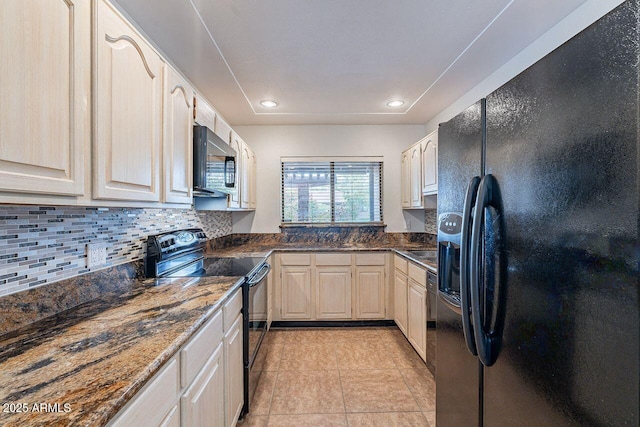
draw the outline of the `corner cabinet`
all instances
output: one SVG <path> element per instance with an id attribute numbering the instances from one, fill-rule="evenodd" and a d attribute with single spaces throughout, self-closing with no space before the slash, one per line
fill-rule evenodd
<path id="1" fill-rule="evenodd" d="M 0 104 L 0 191 L 53 195 L 80 196 L 84 194 L 84 175 L 89 153 L 85 151 L 85 142 L 90 139 L 91 120 L 90 101 L 91 68 L 90 43 L 91 2 L 87 0 L 3 1 L 0 16 L 2 31 L 0 41 L 3 63 L 0 67 L 0 79 L 3 83 Z"/>
<path id="2" fill-rule="evenodd" d="M 146 201 L 160 201 L 160 163 L 162 124 L 162 81 L 163 63 L 160 57 L 126 20 L 119 15 L 110 4 L 103 0 L 99 0 L 95 11 L 96 15 L 94 74 L 94 172 L 93 198 L 100 199 Z"/>
<path id="3" fill-rule="evenodd" d="M 421 140 L 402 152 L 401 163 L 401 183 L 402 209 L 419 209 L 424 208 L 424 201 L 423 196 L 437 194 L 438 186 L 438 178 L 437 174 L 438 162 L 438 132 L 436 130 Z"/>
<path id="4" fill-rule="evenodd" d="M 422 165 L 422 191 L 423 195 L 430 195 L 437 194 L 438 188 L 438 131 L 436 130 L 421 141 Z"/>
<path id="5" fill-rule="evenodd" d="M 183 78 L 170 67 L 166 65 L 165 70 L 164 101 L 163 163 L 164 170 L 163 179 L 163 202 L 191 204 L 192 200 L 192 184 L 193 174 L 192 169 L 193 133 L 193 90 Z"/>

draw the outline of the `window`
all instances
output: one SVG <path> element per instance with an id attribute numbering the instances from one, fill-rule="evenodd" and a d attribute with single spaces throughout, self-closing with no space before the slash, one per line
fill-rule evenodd
<path id="1" fill-rule="evenodd" d="M 382 224 L 382 163 L 378 158 L 325 160 L 311 159 L 306 160 L 298 158 L 292 159 L 282 158 L 282 224 L 340 224 L 355 223 Z"/>

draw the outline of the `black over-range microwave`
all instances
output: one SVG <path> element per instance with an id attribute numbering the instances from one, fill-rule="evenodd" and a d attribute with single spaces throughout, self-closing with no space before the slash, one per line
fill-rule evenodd
<path id="1" fill-rule="evenodd" d="M 195 125 L 193 132 L 193 160 L 194 158 L 193 177 L 194 195 L 198 196 L 219 197 L 224 197 L 228 194 L 235 193 L 236 189 L 236 159 L 237 153 L 224 141 L 211 130 L 204 126 Z"/>

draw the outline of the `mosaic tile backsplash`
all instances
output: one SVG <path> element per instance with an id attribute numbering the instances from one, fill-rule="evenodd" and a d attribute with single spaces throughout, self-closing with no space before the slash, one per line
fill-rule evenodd
<path id="1" fill-rule="evenodd" d="M 437 209 L 425 209 L 425 232 L 433 234 L 437 234 Z"/>
<path id="2" fill-rule="evenodd" d="M 0 206 L 0 296 L 12 293 L 116 265 L 145 258 L 144 243 L 148 235 L 183 228 L 199 227 L 203 229 L 209 238 L 221 237 L 232 233 L 231 213 L 227 212 L 200 211 L 180 209 L 99 208 L 36 206 Z M 107 246 L 107 264 L 91 269 L 87 268 L 86 243 L 99 243 Z"/>

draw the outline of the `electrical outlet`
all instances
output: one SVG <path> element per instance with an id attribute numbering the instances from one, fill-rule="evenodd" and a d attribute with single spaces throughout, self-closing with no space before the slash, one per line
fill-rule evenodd
<path id="1" fill-rule="evenodd" d="M 87 267 L 90 268 L 97 267 L 106 264 L 107 250 L 106 246 L 103 244 L 95 243 L 91 243 L 86 245 L 87 259 Z"/>
<path id="2" fill-rule="evenodd" d="M 405 223 L 405 229 L 407 230 L 411 230 L 411 220 L 406 220 Z"/>

